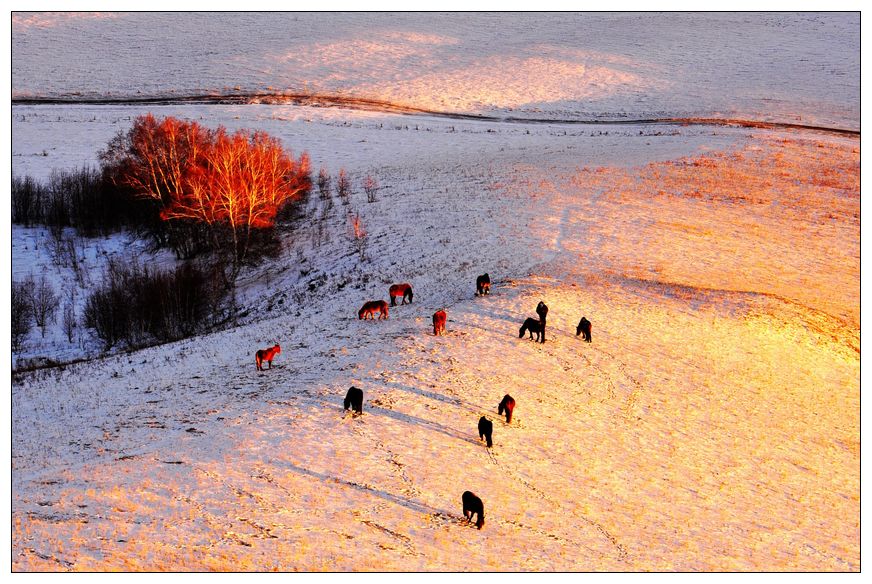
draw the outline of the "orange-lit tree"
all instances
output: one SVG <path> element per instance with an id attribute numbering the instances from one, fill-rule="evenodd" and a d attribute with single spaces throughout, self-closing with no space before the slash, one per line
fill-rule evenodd
<path id="1" fill-rule="evenodd" d="M 104 162 L 111 159 L 120 181 L 134 189 L 138 195 L 159 201 L 161 218 L 166 221 L 192 222 L 206 227 L 216 253 L 228 260 L 227 284 L 232 284 L 248 255 L 254 231 L 273 227 L 277 212 L 285 205 L 311 188 L 309 161 L 305 153 L 297 160 L 284 151 L 279 141 L 265 133 L 242 130 L 229 134 L 222 126 L 215 130 L 204 129 L 195 122 L 185 122 L 170 117 L 159 121 L 148 115 L 136 119 L 130 132 L 115 139 L 117 143 L 109 149 L 113 154 L 104 156 Z"/>

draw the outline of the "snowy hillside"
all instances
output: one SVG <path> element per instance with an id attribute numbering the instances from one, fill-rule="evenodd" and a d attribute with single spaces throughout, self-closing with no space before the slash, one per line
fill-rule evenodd
<path id="1" fill-rule="evenodd" d="M 383 188 L 376 203 L 354 199 L 370 235 L 364 262 L 359 260 L 340 209 L 323 235 L 301 232 L 279 261 L 245 277 L 243 302 L 253 310 L 250 324 L 204 337 L 22 378 L 13 393 L 14 569 L 139 570 L 858 570 L 859 563 L 859 263 L 858 145 L 854 139 L 721 131 L 704 139 L 722 147 L 702 154 L 697 130 L 633 140 L 652 162 L 639 165 L 627 137 L 579 135 L 561 142 L 540 127 L 538 141 L 514 126 L 490 143 L 487 132 L 467 144 L 487 152 L 473 158 L 437 148 L 441 158 L 411 167 L 385 163 L 374 169 Z M 356 311 L 365 300 L 386 298 L 389 284 L 411 281 L 415 303 L 393 308 L 387 321 L 358 321 Z M 541 299 L 550 306 L 546 344 L 518 339 L 517 330 Z M 463 524 L 459 494 L 471 489 L 485 501 L 486 525 L 480 532 Z M 343 415 L 342 398 L 351 384 L 365 389 L 364 416 Z M 252 352 L 279 342 L 283 346 L 272 371 L 255 372 Z M 363 126 L 368 145 L 377 153 L 398 131 Z M 476 423 L 483 414 L 494 421 L 494 448 L 490 453 L 478 439 Z M 518 401 L 511 426 L 497 417 L 495 407 L 506 392 Z M 433 337 L 430 315 L 443 306 L 450 316 L 445 337 Z M 474 297 L 474 277 L 488 271 L 495 282 L 491 296 Z M 528 154 L 521 163 L 501 160 L 515 133 Z M 593 343 L 575 337 L 575 325 L 584 314 L 593 322 Z M 430 136 L 476 130 L 430 121 Z M 604 168 L 581 163 L 610 157 L 628 163 Z M 828 177 L 828 202 L 819 202 L 823 175 Z M 525 549 L 507 558 L 504 549 Z"/>
<path id="2" fill-rule="evenodd" d="M 266 131 L 296 155 L 308 151 L 315 172 L 347 170 L 354 188 L 349 202 L 312 196 L 303 222 L 283 235 L 281 254 L 239 274 L 237 323 L 195 338 L 136 351 L 104 353 L 93 334 L 79 326 L 71 342 L 58 323 L 31 332 L 10 363 L 69 362 L 13 376 L 11 391 L 11 562 L 13 571 L 860 571 L 860 218 L 859 13 L 457 14 L 17 13 L 12 18 L 12 172 L 46 181 L 53 170 L 95 165 L 97 152 L 142 113 L 177 117 L 207 126 Z M 11 226 L 11 279 L 45 275 L 80 310 L 110 257 L 136 257 L 150 265 L 176 262 L 126 234 L 74 241 L 78 269 L 53 261 L 46 228 Z M 387 300 L 390 284 L 411 282 L 415 302 L 390 308 L 388 320 L 359 320 L 356 313 L 366 300 Z M 549 306 L 545 344 L 519 337 L 519 328 L 541 300 Z M 465 522 L 460 497 L 468 489 L 483 500 L 485 523 L 480 531 Z M 343 411 L 343 398 L 352 384 L 365 392 L 361 417 Z M 281 343 L 270 370 L 256 371 L 254 353 Z M 517 402 L 510 425 L 497 414 L 497 404 L 509 393 Z M 829 131 L 752 127 L 756 122 L 829 126 Z M 439 308 L 448 312 L 446 335 L 434 337 L 431 317 Z M 478 438 L 480 417 L 493 420 L 493 449 Z M 475 295 L 475 277 L 488 272 L 494 284 L 490 295 Z M 592 321 L 592 343 L 575 334 L 582 315 Z M 381 185 L 370 203 L 361 187 L 368 174 Z M 359 217 L 367 238 L 355 240 L 350 218 Z M 288 93 L 326 97 L 300 105 Z M 682 117 L 704 117 L 709 123 L 665 122 Z"/>

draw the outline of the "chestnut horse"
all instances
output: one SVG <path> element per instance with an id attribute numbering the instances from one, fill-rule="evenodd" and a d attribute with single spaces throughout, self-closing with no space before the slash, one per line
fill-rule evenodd
<path id="1" fill-rule="evenodd" d="M 257 370 L 263 371 L 262 364 L 264 361 L 268 363 L 269 367 L 267 368 L 271 369 L 271 363 L 275 355 L 281 353 L 281 348 L 278 343 L 271 348 L 256 351 L 255 357 Z"/>
<path id="2" fill-rule="evenodd" d="M 396 306 L 396 298 L 402 296 L 402 304 L 406 304 L 406 299 L 410 303 L 412 303 L 413 297 L 413 292 L 410 284 L 406 283 L 396 284 L 389 287 L 389 295 L 391 302 L 390 306 Z"/>
<path id="3" fill-rule="evenodd" d="M 511 421 L 513 410 L 515 406 L 515 400 L 508 394 L 506 394 L 498 406 L 498 414 L 502 415 L 505 410 L 506 417 L 506 424 L 510 423 Z"/>
<path id="4" fill-rule="evenodd" d="M 378 301 L 370 301 L 365 303 L 358 313 L 360 319 L 365 319 L 368 317 L 374 320 L 374 313 L 379 311 L 380 315 L 379 319 L 388 319 L 388 305 L 386 301 L 380 300 Z"/>
<path id="5" fill-rule="evenodd" d="M 445 330 L 445 325 L 447 318 L 446 312 L 444 310 L 440 310 L 432 315 L 434 335 L 439 335 L 444 334 Z"/>
<path id="6" fill-rule="evenodd" d="M 478 529 L 481 529 L 485 522 L 483 504 L 482 500 L 473 493 L 469 491 L 465 491 L 462 495 L 463 514 L 467 520 L 467 523 L 471 523 L 473 515 L 478 515 L 476 525 Z"/>

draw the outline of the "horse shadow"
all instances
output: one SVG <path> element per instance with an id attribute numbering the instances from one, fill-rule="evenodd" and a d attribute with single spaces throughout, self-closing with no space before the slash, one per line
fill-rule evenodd
<path id="1" fill-rule="evenodd" d="M 286 461 L 273 460 L 272 464 L 285 470 L 330 484 L 337 484 L 350 487 L 379 498 L 393 504 L 404 507 L 414 512 L 434 516 L 453 516 L 455 515 L 443 509 L 437 509 L 426 504 L 379 489 L 367 484 L 363 484 L 335 476 L 305 468 Z"/>
<path id="2" fill-rule="evenodd" d="M 468 435 L 465 435 L 454 429 L 431 420 L 427 420 L 416 416 L 395 411 L 395 410 L 371 406 L 367 411 L 372 414 L 377 415 L 382 415 L 404 423 L 415 425 L 424 429 L 437 432 L 454 439 L 466 442 L 476 446 L 480 444 Z"/>
<path id="3" fill-rule="evenodd" d="M 464 409 L 477 415 L 480 413 L 480 408 L 474 406 L 468 402 L 458 397 L 450 397 L 423 389 L 390 381 L 382 381 L 381 383 L 385 389 L 395 389 L 415 394 L 422 397 Z"/>

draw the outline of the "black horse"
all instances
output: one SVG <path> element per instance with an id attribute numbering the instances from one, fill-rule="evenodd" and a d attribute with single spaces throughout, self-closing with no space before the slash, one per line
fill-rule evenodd
<path id="1" fill-rule="evenodd" d="M 482 295 L 489 294 L 490 287 L 491 283 L 488 272 L 477 277 L 476 286 L 478 295 Z"/>
<path id="2" fill-rule="evenodd" d="M 540 301 L 537 306 L 536 311 L 540 318 L 541 324 L 542 325 L 541 329 L 540 342 L 543 343 L 545 342 L 545 332 L 546 320 L 548 312 L 548 307 L 543 303 L 545 302 Z"/>
<path id="3" fill-rule="evenodd" d="M 578 324 L 577 329 L 576 336 L 583 334 L 583 340 L 587 342 L 591 342 L 591 330 L 592 326 L 590 321 L 584 317 L 582 317 Z"/>
<path id="4" fill-rule="evenodd" d="M 466 519 L 466 523 L 472 523 L 472 516 L 478 514 L 478 518 L 475 522 L 475 526 L 481 529 L 482 525 L 484 525 L 484 503 L 471 491 L 463 491 L 463 515 Z"/>
<path id="5" fill-rule="evenodd" d="M 488 420 L 486 417 L 482 416 L 479 421 L 478 428 L 480 439 L 486 439 L 487 445 L 488 448 L 492 447 L 492 439 L 493 425 L 492 421 Z"/>
<path id="6" fill-rule="evenodd" d="M 512 413 L 515 406 L 515 400 L 508 394 L 506 394 L 498 406 L 498 414 L 502 415 L 505 410 L 506 417 L 506 422 L 507 424 L 511 422 Z"/>
<path id="7" fill-rule="evenodd" d="M 476 528 L 481 529 L 484 524 L 484 512 L 482 500 L 473 493 L 469 491 L 465 491 L 462 495 L 463 514 L 467 520 L 467 523 L 471 523 L 473 515 L 477 514 Z"/>
<path id="8" fill-rule="evenodd" d="M 523 338 L 526 333 L 529 329 L 530 339 L 533 339 L 533 333 L 536 332 L 536 341 L 539 341 L 542 336 L 542 332 L 544 327 L 542 322 L 531 317 L 525 320 L 519 332 L 519 338 Z"/>
<path id="9" fill-rule="evenodd" d="M 344 409 L 347 410 L 351 408 L 358 414 L 362 414 L 363 391 L 357 387 L 351 386 L 348 391 L 344 400 Z"/>

